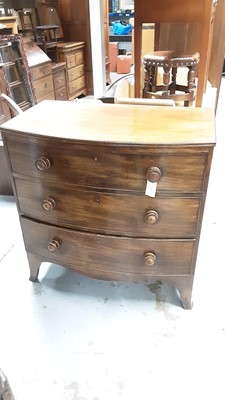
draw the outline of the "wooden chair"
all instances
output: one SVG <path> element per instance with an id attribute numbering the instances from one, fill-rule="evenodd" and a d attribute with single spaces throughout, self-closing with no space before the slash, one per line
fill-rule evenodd
<path id="1" fill-rule="evenodd" d="M 213 11 L 213 0 L 188 0 L 188 2 L 183 2 L 179 0 L 135 0 L 134 50 L 135 49 L 134 59 L 135 63 L 135 97 L 141 97 L 141 66 L 142 62 L 141 58 L 142 42 L 142 23 L 155 23 L 155 47 L 153 50 L 159 51 L 170 50 L 182 50 L 185 54 L 199 52 L 200 54 L 200 60 L 197 73 L 198 77 L 198 82 L 196 98 L 196 106 L 201 106 L 204 92 L 206 85 L 210 51 L 211 50 Z M 174 29 L 177 34 L 170 40 L 171 33 Z M 181 36 L 183 36 L 183 42 L 181 46 Z"/>
<path id="2" fill-rule="evenodd" d="M 5 93 L 1 93 L 0 96 L 0 101 L 3 101 L 9 108 L 12 112 L 14 116 L 18 115 L 24 112 L 23 111 L 9 96 L 8 97 Z"/>

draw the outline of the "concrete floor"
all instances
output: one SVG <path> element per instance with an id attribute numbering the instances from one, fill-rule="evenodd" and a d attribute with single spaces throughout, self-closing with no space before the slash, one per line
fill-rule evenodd
<path id="1" fill-rule="evenodd" d="M 216 123 L 217 127 L 217 145 L 215 149 L 201 236 L 193 295 L 194 306 L 192 311 L 182 310 L 175 288 L 165 285 L 149 285 L 148 282 L 132 284 L 100 281 L 88 278 L 52 264 L 42 264 L 38 283 L 29 282 L 28 265 L 24 248 L 15 204 L 13 198 L 0 197 L 0 302 L 1 306 L 0 345 L 0 365 L 10 381 L 16 400 L 155 400 L 225 399 L 224 373 L 225 367 L 225 314 L 224 307 L 225 273 L 223 252 L 225 215 L 224 207 L 225 135 L 225 123 L 223 106 L 225 97 L 225 82 L 223 78 Z"/>

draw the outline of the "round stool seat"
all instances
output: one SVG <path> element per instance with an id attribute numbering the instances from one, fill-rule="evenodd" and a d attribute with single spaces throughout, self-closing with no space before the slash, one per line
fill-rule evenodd
<path id="1" fill-rule="evenodd" d="M 158 51 L 147 53 L 143 58 L 143 64 L 148 63 L 152 65 L 161 66 L 161 67 L 166 63 L 167 63 L 171 66 L 187 66 L 197 64 L 200 60 L 200 53 L 196 52 L 192 54 L 186 54 L 182 52 L 179 52 L 171 50 L 166 50 L 168 51 Z"/>

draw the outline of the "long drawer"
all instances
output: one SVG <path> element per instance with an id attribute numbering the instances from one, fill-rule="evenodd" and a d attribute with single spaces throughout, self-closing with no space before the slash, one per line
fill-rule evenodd
<path id="1" fill-rule="evenodd" d="M 53 75 L 49 75 L 47 76 L 46 76 L 33 83 L 35 91 L 36 97 L 39 98 L 46 96 L 49 93 L 54 91 L 52 76 Z"/>
<path id="2" fill-rule="evenodd" d="M 31 73 L 33 81 L 39 80 L 40 78 L 48 76 L 52 74 L 51 65 L 51 64 L 49 61 L 48 63 L 34 67 L 31 68 Z"/>
<path id="3" fill-rule="evenodd" d="M 76 92 L 84 88 L 85 86 L 85 76 L 82 76 L 78 78 L 73 80 L 74 81 L 69 82 L 68 85 L 69 94 L 71 95 Z"/>
<path id="4" fill-rule="evenodd" d="M 46 183 L 20 179 L 15 179 L 19 205 L 20 213 L 35 219 L 50 223 L 89 231 L 119 235 L 127 235 L 133 237 L 166 237 L 170 238 L 189 237 L 195 237 L 196 234 L 200 199 L 196 198 L 151 198 L 147 196 L 143 196 L 108 193 L 103 193 L 91 190 L 77 190 L 61 186 L 60 188 Z"/>
<path id="5" fill-rule="evenodd" d="M 153 276 L 168 275 L 172 276 L 181 275 L 188 275 L 192 273 L 191 269 L 195 244 L 195 240 L 138 239 L 132 238 L 109 236 L 80 232 L 54 226 L 50 226 L 21 217 L 21 222 L 26 250 L 31 253 L 39 255 L 60 264 L 69 266 L 75 270 L 91 276 L 110 278 L 113 272 L 124 274 L 128 277 L 143 279 Z"/>
<path id="6" fill-rule="evenodd" d="M 12 172 L 41 179 L 97 188 L 127 190 L 135 190 L 144 192 L 146 187 L 147 172 L 153 167 L 159 168 L 161 172 L 161 177 L 158 183 L 157 190 L 157 194 L 161 191 L 182 193 L 198 193 L 203 191 L 205 168 L 207 158 L 207 153 L 191 154 L 152 154 L 149 148 L 149 154 L 135 153 L 134 150 L 129 153 L 120 153 L 120 149 L 118 146 L 118 151 L 111 152 L 111 148 L 101 148 L 101 145 L 97 146 L 70 146 L 70 143 L 63 144 L 63 148 L 54 145 L 54 149 L 49 146 L 40 146 L 34 143 L 18 142 L 7 140 L 7 145 L 9 149 Z"/>
<path id="7" fill-rule="evenodd" d="M 78 66 L 71 69 L 67 71 L 68 77 L 68 81 L 70 82 L 74 80 L 83 76 L 84 76 L 84 65 L 82 64 Z M 83 80 L 84 82 L 84 77 Z"/>

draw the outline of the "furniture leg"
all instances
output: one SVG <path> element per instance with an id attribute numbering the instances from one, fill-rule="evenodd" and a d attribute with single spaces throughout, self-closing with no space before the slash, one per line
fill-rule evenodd
<path id="1" fill-rule="evenodd" d="M 170 85 L 170 94 L 175 94 L 176 90 L 176 81 L 177 71 L 177 67 L 172 67 L 172 81 Z"/>
<path id="2" fill-rule="evenodd" d="M 39 269 L 42 261 L 41 257 L 38 256 L 32 253 L 27 252 L 27 256 L 30 270 L 30 276 L 29 280 L 34 282 L 38 279 Z"/>
<path id="3" fill-rule="evenodd" d="M 164 66 L 163 67 L 163 86 L 164 84 L 162 98 L 168 98 L 169 96 L 169 91 L 170 75 L 170 67 L 166 65 Z"/>
<path id="4" fill-rule="evenodd" d="M 191 297 L 192 293 L 193 280 L 193 276 L 189 276 L 191 277 L 178 277 L 175 284 L 180 296 L 180 298 L 183 308 L 186 309 L 191 310 L 193 305 Z"/>

